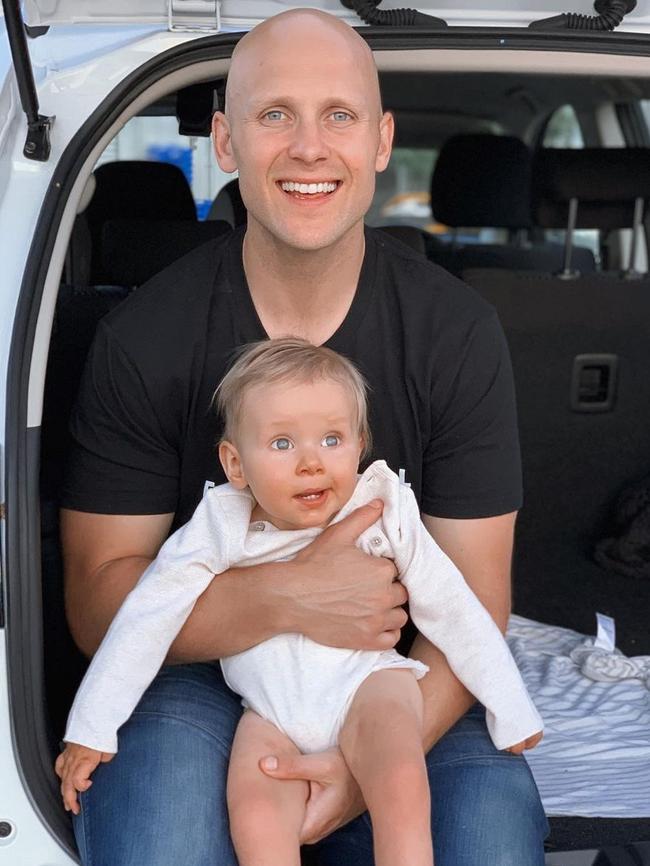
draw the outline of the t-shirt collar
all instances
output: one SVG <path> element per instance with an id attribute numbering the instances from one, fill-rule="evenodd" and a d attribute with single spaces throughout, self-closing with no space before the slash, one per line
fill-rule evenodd
<path id="1" fill-rule="evenodd" d="M 229 243 L 226 261 L 226 278 L 233 294 L 236 335 L 242 344 L 267 339 L 267 334 L 255 308 L 250 292 L 243 266 L 243 243 L 245 232 L 245 226 L 234 230 Z M 333 335 L 326 341 L 325 345 L 335 350 L 339 344 L 347 344 L 350 338 L 357 330 L 368 308 L 372 296 L 376 288 L 376 271 L 377 249 L 373 231 L 365 227 L 365 251 L 356 292 L 345 318 Z"/>

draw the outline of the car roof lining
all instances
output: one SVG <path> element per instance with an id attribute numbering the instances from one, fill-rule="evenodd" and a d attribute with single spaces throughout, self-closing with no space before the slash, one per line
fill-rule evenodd
<path id="1" fill-rule="evenodd" d="M 572 105 L 579 111 L 595 112 L 602 104 L 620 104 L 650 97 L 650 78 L 640 79 L 587 75 L 575 76 L 522 74 L 515 76 L 504 73 L 430 73 L 393 72 L 382 74 L 382 92 L 385 106 L 394 112 L 396 119 L 396 146 L 427 147 L 439 146 L 452 134 L 466 132 L 508 133 L 528 140 L 532 131 L 539 130 L 540 120 L 548 118 L 555 110 L 566 104 Z"/>
<path id="2" fill-rule="evenodd" d="M 650 70 L 647 56 L 595 52 L 547 51 L 499 49 L 435 49 L 373 51 L 378 68 L 383 72 L 427 71 L 446 72 L 485 72 L 486 68 L 493 72 L 506 72 L 518 74 L 528 74 L 532 73 L 549 74 L 549 69 L 562 69 L 561 75 L 618 75 L 638 77 L 650 77 Z"/>
<path id="3" fill-rule="evenodd" d="M 503 132 L 524 136 L 530 125 L 544 113 L 549 115 L 557 108 L 568 103 L 588 109 L 595 109 L 604 103 L 622 103 L 650 97 L 650 65 L 645 58 L 610 55 L 605 65 L 602 55 L 559 52 L 426 50 L 411 51 L 374 52 L 380 74 L 384 106 L 395 113 L 398 124 L 397 145 L 424 147 L 440 142 L 454 131 Z M 140 114 L 173 116 L 176 111 L 175 93 L 169 92 L 164 99 L 149 104 Z M 453 86 L 439 86 L 440 77 L 453 76 Z M 557 74 L 549 73 L 549 67 L 563 70 Z M 516 55 L 517 65 L 512 65 L 512 55 Z M 217 85 L 214 78 L 205 85 Z"/>

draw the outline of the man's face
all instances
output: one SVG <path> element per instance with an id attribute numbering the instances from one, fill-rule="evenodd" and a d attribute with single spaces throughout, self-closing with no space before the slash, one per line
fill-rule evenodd
<path id="1" fill-rule="evenodd" d="M 287 17 L 281 31 L 277 27 L 246 50 L 238 62 L 235 81 L 229 91 L 228 119 L 217 114 L 214 126 L 215 146 L 221 167 L 228 171 L 239 170 L 241 194 L 249 213 L 249 228 L 265 232 L 294 249 L 311 250 L 327 248 L 361 223 L 373 199 L 376 171 L 382 171 L 388 163 L 393 131 L 392 116 L 381 114 L 374 69 L 364 49 L 347 36 L 308 16 Z"/>

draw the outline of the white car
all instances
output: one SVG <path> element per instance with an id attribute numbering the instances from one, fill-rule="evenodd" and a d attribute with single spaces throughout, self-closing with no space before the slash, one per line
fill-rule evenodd
<path id="1" fill-rule="evenodd" d="M 173 259 L 245 218 L 236 189 L 212 159 L 208 119 L 222 96 L 231 53 L 241 33 L 267 17 L 298 5 L 319 8 L 359 28 L 376 55 L 384 102 L 398 121 L 395 153 L 388 171 L 380 176 L 369 219 L 467 280 L 498 307 L 510 344 L 518 394 L 527 503 L 520 516 L 514 567 L 514 610 L 524 618 L 589 635 L 595 610 L 617 620 L 620 648 L 629 656 L 650 655 L 650 535 L 643 536 L 650 491 L 650 400 L 650 286 L 647 249 L 650 226 L 650 0 L 566 0 L 416 0 L 420 22 L 407 26 L 395 3 L 322 0 L 47 0 L 5 1 L 0 26 L 0 815 L 0 864 L 10 866 L 71 866 L 79 861 L 53 769 L 66 712 L 84 666 L 65 626 L 56 503 L 68 444 L 66 422 L 95 325 L 102 314 Z M 594 740 L 606 778 L 578 779 L 568 758 L 556 764 L 560 788 L 600 790 L 603 805 L 587 813 L 552 805 L 546 866 L 650 865 L 650 736 L 627 728 L 645 716 L 641 697 L 609 744 Z M 412 222 L 402 208 L 397 228 L 387 203 L 418 199 Z M 614 520 L 617 498 L 629 486 L 627 523 Z M 151 199 L 162 180 L 142 163 L 164 168 L 170 192 Z M 363 6 L 372 25 L 365 24 L 354 9 Z M 585 697 L 588 716 L 601 712 Z M 635 803 L 621 806 L 627 789 Z"/>

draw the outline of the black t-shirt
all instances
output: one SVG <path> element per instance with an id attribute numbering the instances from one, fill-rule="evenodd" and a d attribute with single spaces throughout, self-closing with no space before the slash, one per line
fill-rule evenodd
<path id="1" fill-rule="evenodd" d="M 62 498 L 64 508 L 108 514 L 154 514 L 175 512 L 175 527 L 188 520 L 202 495 L 206 481 L 221 483 L 225 480 L 215 448 L 222 426 L 210 404 L 215 388 L 232 363 L 235 348 L 267 337 L 251 300 L 242 265 L 243 229 L 200 247 L 160 273 L 100 322 L 70 426 L 75 441 Z M 370 385 L 370 422 L 374 443 L 372 459 L 384 458 L 393 470 L 404 469 L 424 514 L 453 518 L 477 518 L 511 512 L 521 506 L 521 476 L 512 373 L 506 343 L 494 309 L 466 285 L 381 231 L 367 229 L 365 256 L 355 297 L 344 321 L 325 345 L 355 361 Z"/>

